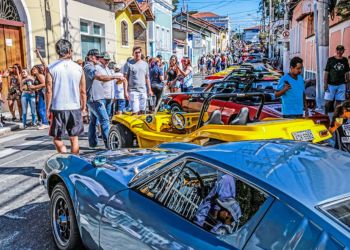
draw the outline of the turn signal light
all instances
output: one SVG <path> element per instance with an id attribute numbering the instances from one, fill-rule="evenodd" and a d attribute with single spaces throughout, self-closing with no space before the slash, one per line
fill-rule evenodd
<path id="1" fill-rule="evenodd" d="M 319 132 L 320 137 L 324 137 L 328 136 L 329 131 L 327 130 L 323 130 Z"/>

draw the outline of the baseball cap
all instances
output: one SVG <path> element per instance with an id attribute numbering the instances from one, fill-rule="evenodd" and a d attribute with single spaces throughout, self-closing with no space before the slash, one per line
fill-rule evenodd
<path id="1" fill-rule="evenodd" d="M 336 50 L 344 50 L 344 46 L 342 45 L 338 45 L 336 48 Z"/>
<path id="2" fill-rule="evenodd" d="M 88 51 L 87 56 L 92 56 L 101 57 L 101 56 L 98 49 L 92 49 Z"/>
<path id="3" fill-rule="evenodd" d="M 106 52 L 102 52 L 100 56 L 102 58 L 106 60 L 111 60 L 111 59 L 110 55 Z"/>

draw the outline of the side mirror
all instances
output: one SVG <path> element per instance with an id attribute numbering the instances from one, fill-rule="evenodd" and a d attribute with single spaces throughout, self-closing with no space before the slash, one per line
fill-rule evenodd
<path id="1" fill-rule="evenodd" d="M 146 120 L 147 123 L 152 123 L 153 119 L 153 116 L 152 115 L 148 115 L 145 120 Z"/>
<path id="2" fill-rule="evenodd" d="M 96 156 L 92 161 L 92 165 L 95 167 L 100 167 L 104 165 L 105 163 L 106 165 L 107 159 L 105 156 Z"/>

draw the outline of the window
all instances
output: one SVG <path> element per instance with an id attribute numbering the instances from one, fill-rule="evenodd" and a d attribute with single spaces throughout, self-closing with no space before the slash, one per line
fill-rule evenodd
<path id="1" fill-rule="evenodd" d="M 166 35 L 166 49 L 169 50 L 170 50 L 171 42 L 170 32 L 171 31 L 167 30 Z"/>
<path id="2" fill-rule="evenodd" d="M 319 208 L 323 211 L 327 213 L 326 214 L 344 226 L 348 229 L 350 229 L 350 198 L 347 198 L 342 200 L 338 200 L 322 206 Z"/>
<path id="3" fill-rule="evenodd" d="M 93 27 L 93 33 L 96 35 L 101 35 L 101 26 L 99 25 L 94 24 Z"/>
<path id="4" fill-rule="evenodd" d="M 160 49 L 161 47 L 161 41 L 160 43 L 161 38 L 160 35 L 161 37 L 160 32 L 160 27 L 158 26 L 156 26 L 156 38 L 155 36 L 156 44 L 156 49 Z"/>
<path id="5" fill-rule="evenodd" d="M 203 228 L 207 231 L 219 235 L 229 235 L 233 234 L 253 217 L 268 197 L 265 194 L 232 176 L 198 161 L 189 161 L 184 164 L 176 166 L 140 187 L 136 188 L 138 192 L 160 203 L 167 208 L 198 226 Z"/>
<path id="6" fill-rule="evenodd" d="M 163 28 L 162 27 L 161 40 L 161 48 L 164 49 L 165 49 L 166 41 L 165 33 L 165 29 Z"/>
<path id="7" fill-rule="evenodd" d="M 88 33 L 88 23 L 82 22 L 80 24 L 80 29 L 81 33 Z"/>
<path id="8" fill-rule="evenodd" d="M 85 57 L 87 53 L 90 49 L 97 49 L 104 52 L 105 48 L 104 25 L 102 24 L 86 20 L 81 20 L 80 22 L 81 44 L 82 53 L 82 57 Z"/>
<path id="9" fill-rule="evenodd" d="M 122 21 L 121 24 L 121 34 L 122 44 L 123 46 L 127 46 L 129 45 L 128 40 L 128 25 L 126 21 Z"/>

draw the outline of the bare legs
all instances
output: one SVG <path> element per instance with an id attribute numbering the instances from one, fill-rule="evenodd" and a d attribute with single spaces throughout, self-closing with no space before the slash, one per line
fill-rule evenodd
<path id="1" fill-rule="evenodd" d="M 63 142 L 61 138 L 55 137 L 53 140 L 53 142 L 55 146 L 58 153 L 67 153 L 67 149 Z M 76 155 L 79 154 L 79 144 L 78 137 L 76 136 L 72 137 L 69 137 L 70 142 L 71 146 L 71 153 Z"/>

